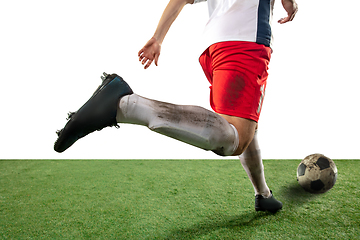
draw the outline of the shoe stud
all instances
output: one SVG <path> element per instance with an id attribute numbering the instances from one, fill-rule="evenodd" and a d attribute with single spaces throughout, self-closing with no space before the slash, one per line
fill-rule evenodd
<path id="1" fill-rule="evenodd" d="M 59 137 L 60 135 L 62 131 L 63 130 L 57 130 L 56 133 Z"/>
<path id="2" fill-rule="evenodd" d="M 101 76 L 102 81 L 106 81 L 104 80 L 110 75 L 108 74 L 104 72 L 103 71 L 103 76 Z"/>
<path id="3" fill-rule="evenodd" d="M 66 120 L 70 120 L 75 113 L 76 112 L 69 112 L 68 114 L 68 118 L 67 116 Z"/>

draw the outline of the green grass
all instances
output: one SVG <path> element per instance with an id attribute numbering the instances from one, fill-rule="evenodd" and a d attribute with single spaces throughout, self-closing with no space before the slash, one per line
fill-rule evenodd
<path id="1" fill-rule="evenodd" d="M 255 212 L 253 189 L 238 160 L 153 160 L 75 160 L 71 161 L 61 160 L 0 161 L 0 239 L 7 239 L 360 239 L 360 206 L 359 201 L 360 161 L 343 160 L 335 161 L 339 172 L 337 181 L 333 189 L 324 194 L 314 195 L 304 192 L 296 180 L 296 168 L 300 161 L 288 160 L 264 160 L 267 181 L 275 196 L 284 203 L 284 209 L 276 214 Z"/>

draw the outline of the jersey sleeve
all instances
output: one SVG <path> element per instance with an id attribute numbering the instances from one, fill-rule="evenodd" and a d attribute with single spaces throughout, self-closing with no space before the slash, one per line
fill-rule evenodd
<path id="1" fill-rule="evenodd" d="M 200 2 L 204 2 L 208 0 L 194 0 L 194 3 L 193 4 L 199 3 Z"/>

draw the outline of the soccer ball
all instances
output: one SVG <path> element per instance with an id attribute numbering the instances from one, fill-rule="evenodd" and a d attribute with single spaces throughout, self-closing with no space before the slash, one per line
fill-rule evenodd
<path id="1" fill-rule="evenodd" d="M 329 158 L 321 154 L 312 154 L 303 159 L 299 165 L 297 169 L 297 180 L 302 187 L 307 191 L 313 193 L 323 193 L 331 189 L 334 185 L 336 181 L 337 177 L 337 169 L 335 163 Z"/>

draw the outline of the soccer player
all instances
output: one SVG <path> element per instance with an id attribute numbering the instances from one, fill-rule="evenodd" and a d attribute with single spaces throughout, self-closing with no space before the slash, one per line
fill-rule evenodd
<path id="1" fill-rule="evenodd" d="M 273 0 L 208 0 L 208 5 L 210 18 L 205 28 L 203 42 L 204 50 L 199 60 L 206 76 L 211 85 L 210 102 L 213 112 L 198 106 L 176 105 L 145 98 L 134 93 L 127 83 L 119 76 L 115 74 L 109 75 L 104 73 L 103 82 L 88 101 L 76 112 L 69 114 L 69 120 L 63 129 L 57 132 L 58 138 L 54 146 L 55 151 L 63 152 L 79 139 L 96 130 L 100 130 L 108 126 L 115 126 L 119 123 L 128 123 L 146 126 L 151 130 L 203 149 L 212 151 L 220 156 L 239 156 L 241 163 L 249 177 L 255 192 L 255 210 L 275 212 L 282 208 L 282 203 L 274 198 L 265 180 L 264 169 L 256 134 L 268 76 L 267 70 L 271 55 L 271 44 L 272 36 L 270 23 L 272 18 Z M 154 62 L 157 66 L 161 49 L 161 45 L 170 27 L 185 5 L 201 2 L 206 0 L 171 0 L 165 9 L 153 36 L 138 53 L 139 59 L 146 69 Z M 282 4 L 288 15 L 278 21 L 282 24 L 292 21 L 298 9 L 296 0 L 282 0 Z"/>

